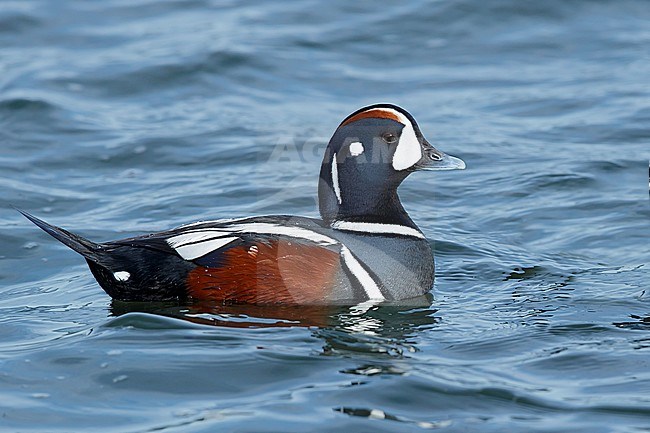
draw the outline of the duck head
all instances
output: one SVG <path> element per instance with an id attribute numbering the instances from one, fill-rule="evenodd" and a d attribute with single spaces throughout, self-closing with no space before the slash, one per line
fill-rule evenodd
<path id="1" fill-rule="evenodd" d="M 397 192 L 399 186 L 408 175 L 416 171 L 465 169 L 465 163 L 460 159 L 446 154 L 436 149 L 424 138 L 415 120 L 406 110 L 391 104 L 376 104 L 361 108 L 348 116 L 340 124 L 330 140 L 322 162 L 319 185 L 319 208 L 322 219 L 330 224 L 340 221 L 347 221 L 405 225 L 416 227 L 401 205 Z"/>

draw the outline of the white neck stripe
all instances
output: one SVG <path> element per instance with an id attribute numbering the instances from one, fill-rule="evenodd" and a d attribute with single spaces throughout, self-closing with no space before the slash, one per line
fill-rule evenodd
<path id="1" fill-rule="evenodd" d="M 331 166 L 331 175 L 333 187 L 335 194 L 339 204 L 342 204 L 342 200 L 339 182 L 338 175 L 337 159 L 336 154 L 333 155 Z"/>
<path id="2" fill-rule="evenodd" d="M 425 236 L 419 231 L 413 228 L 396 224 L 371 223 L 364 222 L 336 221 L 330 225 L 331 227 L 338 230 L 351 231 L 365 233 L 388 234 L 395 234 L 416 237 L 421 239 L 425 239 Z"/>
<path id="3" fill-rule="evenodd" d="M 345 245 L 341 245 L 341 256 L 344 262 L 350 271 L 357 280 L 364 290 L 369 299 L 375 301 L 381 301 L 386 300 L 377 284 Z"/>

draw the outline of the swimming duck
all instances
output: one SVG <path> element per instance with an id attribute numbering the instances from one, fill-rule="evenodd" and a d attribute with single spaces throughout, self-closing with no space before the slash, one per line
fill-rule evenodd
<path id="1" fill-rule="evenodd" d="M 423 295 L 431 289 L 434 278 L 434 261 L 431 247 L 425 236 L 403 208 L 397 193 L 398 186 L 414 171 L 465 169 L 465 163 L 434 148 L 423 136 L 414 118 L 404 109 L 392 104 L 376 104 L 361 108 L 348 116 L 341 122 L 328 143 L 321 166 L 318 190 L 320 219 L 287 215 L 257 216 L 245 218 L 195 222 L 166 231 L 102 243 L 93 242 L 21 211 L 34 224 L 84 257 L 92 273 L 106 293 L 114 299 L 126 301 L 170 300 L 197 300 L 221 303 L 288 304 L 352 304 L 401 300 Z"/>

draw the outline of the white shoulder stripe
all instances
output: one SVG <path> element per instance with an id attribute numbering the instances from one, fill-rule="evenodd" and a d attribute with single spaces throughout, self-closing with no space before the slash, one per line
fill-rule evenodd
<path id="1" fill-rule="evenodd" d="M 334 245 L 339 242 L 334 239 L 329 237 L 308 229 L 294 226 L 285 226 L 269 223 L 246 223 L 244 224 L 237 224 L 226 227 L 228 231 L 239 233 L 256 233 L 291 237 L 299 239 L 305 239 L 317 243 L 327 245 Z"/>
<path id="2" fill-rule="evenodd" d="M 173 248 L 186 260 L 192 260 L 214 251 L 239 238 L 238 234 L 246 233 L 285 236 L 290 238 L 303 239 L 322 245 L 335 245 L 339 242 L 329 237 L 308 229 L 294 226 L 285 226 L 269 223 L 244 223 L 242 224 L 233 224 L 217 228 L 196 229 L 170 237 L 166 241 L 169 246 Z"/>
<path id="3" fill-rule="evenodd" d="M 244 233 L 276 235 L 308 240 L 323 245 L 334 245 L 339 244 L 337 240 L 308 229 L 300 227 L 285 226 L 269 223 L 245 223 L 241 224 L 235 224 L 215 229 L 198 230 L 178 235 L 167 239 L 167 243 L 178 252 L 181 257 L 187 260 L 193 260 L 215 251 L 236 240 L 240 239 L 235 233 Z M 342 258 L 344 263 L 362 287 L 370 300 L 381 301 L 386 300 L 377 284 L 352 253 L 345 245 L 340 244 Z M 416 231 L 407 227 L 394 225 L 393 230 L 388 233 L 395 233 L 394 227 Z M 424 237 L 418 231 L 419 237 Z M 377 224 L 381 226 L 392 226 L 388 225 Z"/>
<path id="4" fill-rule="evenodd" d="M 211 230 L 196 231 L 185 233 L 168 238 L 166 241 L 172 248 L 176 248 L 184 245 L 221 237 L 231 234 L 226 231 L 210 229 Z"/>
<path id="5" fill-rule="evenodd" d="M 224 237 L 176 247 L 175 249 L 182 258 L 186 260 L 193 260 L 203 256 L 224 246 L 240 238 L 234 237 Z"/>
<path id="6" fill-rule="evenodd" d="M 425 239 L 425 236 L 419 231 L 413 228 L 396 224 L 369 223 L 365 222 L 337 221 L 331 224 L 332 228 L 339 230 L 378 234 L 395 234 L 416 237 L 421 239 Z"/>
<path id="7" fill-rule="evenodd" d="M 341 255 L 346 265 L 362 287 L 370 300 L 379 301 L 386 300 L 376 283 L 351 252 L 345 245 L 341 245 Z"/>
<path id="8" fill-rule="evenodd" d="M 198 221 L 181 225 L 177 227 L 178 229 L 185 228 L 207 224 L 223 224 L 240 221 L 252 218 L 250 217 L 242 217 L 238 218 L 223 219 L 215 220 L 208 220 Z"/>

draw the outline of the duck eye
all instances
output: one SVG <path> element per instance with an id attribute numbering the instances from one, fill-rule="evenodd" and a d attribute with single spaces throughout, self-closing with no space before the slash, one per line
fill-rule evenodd
<path id="1" fill-rule="evenodd" d="M 391 133 L 386 133 L 382 135 L 382 138 L 385 142 L 389 144 L 393 144 L 397 142 L 398 140 L 397 136 Z"/>

